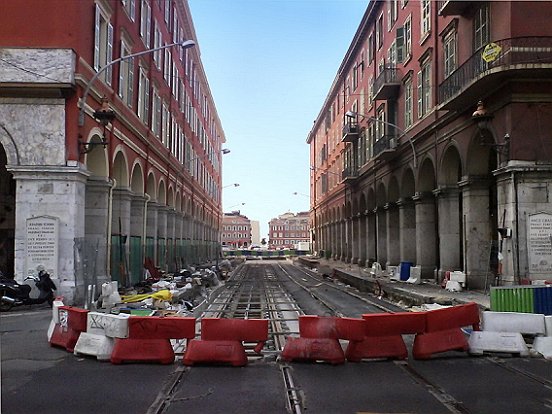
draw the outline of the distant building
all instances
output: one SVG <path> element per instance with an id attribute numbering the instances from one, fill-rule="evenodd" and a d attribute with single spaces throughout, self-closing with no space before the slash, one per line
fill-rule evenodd
<path id="1" fill-rule="evenodd" d="M 260 228 L 260 224 L 258 220 L 251 220 L 251 243 L 254 245 L 260 245 L 261 243 Z"/>
<path id="2" fill-rule="evenodd" d="M 296 214 L 289 212 L 279 216 L 269 221 L 269 247 L 276 248 L 294 248 L 296 244 L 308 242 L 310 241 L 309 234 L 309 212 L 301 212 Z"/>
<path id="3" fill-rule="evenodd" d="M 251 245 L 252 235 L 252 227 L 251 220 L 247 217 L 241 214 L 239 210 L 237 211 L 233 211 L 229 213 L 224 213 L 222 224 L 222 232 L 221 241 L 223 247 L 234 248 L 246 248 Z"/>

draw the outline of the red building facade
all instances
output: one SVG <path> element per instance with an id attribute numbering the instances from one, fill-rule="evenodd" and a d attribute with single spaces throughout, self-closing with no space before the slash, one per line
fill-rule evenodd
<path id="1" fill-rule="evenodd" d="M 296 214 L 289 212 L 272 219 L 269 223 L 269 248 L 294 248 L 300 243 L 306 243 L 310 242 L 309 225 L 309 212 L 300 212 Z"/>
<path id="2" fill-rule="evenodd" d="M 232 249 L 241 248 L 247 248 L 251 245 L 252 239 L 252 227 L 250 219 L 247 216 L 240 214 L 240 211 L 234 211 L 230 213 L 224 213 L 222 224 L 222 231 L 221 240 L 222 246 Z"/>
<path id="3" fill-rule="evenodd" d="M 44 217 L 55 229 L 47 237 L 58 245 L 42 259 L 68 300 L 82 298 L 86 285 L 113 279 L 127 285 L 140 280 L 145 261 L 169 271 L 215 258 L 218 253 L 221 221 L 221 175 L 224 134 L 202 65 L 189 7 L 185 0 L 138 0 L 20 1 L 8 0 L 2 3 L 0 47 L 0 145 L 1 197 L 5 203 L 0 237 L 13 253 L 1 263 L 18 278 L 36 271 L 36 261 L 30 262 L 29 220 Z"/>
<path id="4" fill-rule="evenodd" d="M 466 271 L 469 286 L 483 288 L 494 282 L 508 284 L 551 277 L 552 247 L 544 244 L 543 234 L 550 230 L 552 201 L 547 195 L 552 189 L 552 29 L 546 18 L 552 11 L 552 3 L 533 1 L 444 1 L 383 0 L 370 2 L 307 140 L 311 150 L 311 222 L 315 230 L 316 250 L 328 257 L 365 266 L 377 261 L 384 266 L 410 262 L 421 267 L 423 277 L 439 279 L 448 270 Z"/>

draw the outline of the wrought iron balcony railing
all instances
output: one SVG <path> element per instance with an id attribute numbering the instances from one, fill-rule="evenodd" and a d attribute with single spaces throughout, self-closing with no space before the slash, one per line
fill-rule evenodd
<path id="1" fill-rule="evenodd" d="M 547 68 L 552 70 L 552 37 L 519 37 L 495 41 L 481 48 L 441 83 L 439 87 L 439 103 L 443 105 L 461 93 L 469 86 L 488 75 L 511 70 L 523 70 Z"/>
<path id="2" fill-rule="evenodd" d="M 373 86 L 374 95 L 374 99 L 383 100 L 387 100 L 392 99 L 397 97 L 400 90 L 401 82 L 399 78 L 398 72 L 395 67 L 386 67 L 378 76 L 374 82 L 374 88 Z"/>
<path id="3" fill-rule="evenodd" d="M 395 151 L 398 143 L 398 139 L 396 135 L 385 135 L 379 139 L 374 143 L 373 147 L 373 151 L 374 157 L 382 156 L 385 151 L 390 155 Z"/>
<path id="4" fill-rule="evenodd" d="M 342 181 L 346 181 L 345 182 L 354 180 L 359 177 L 358 176 L 358 168 L 351 166 L 346 166 L 342 172 Z"/>

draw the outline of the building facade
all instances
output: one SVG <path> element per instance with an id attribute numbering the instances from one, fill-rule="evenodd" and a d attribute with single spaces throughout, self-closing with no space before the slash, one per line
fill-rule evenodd
<path id="1" fill-rule="evenodd" d="M 222 221 L 222 235 L 221 239 L 223 248 L 224 247 L 232 249 L 241 248 L 248 248 L 252 242 L 252 224 L 248 217 L 240 213 L 240 211 L 234 211 L 229 213 L 224 213 Z"/>
<path id="2" fill-rule="evenodd" d="M 364 266 L 376 261 L 384 266 L 410 262 L 421 267 L 423 277 L 440 279 L 445 271 L 458 270 L 466 272 L 469 288 L 484 288 L 492 283 L 511 284 L 523 280 L 552 279 L 552 197 L 552 33 L 552 28 L 545 17 L 552 12 L 552 3 L 535 1 L 445 1 L 381 0 L 370 2 L 307 140 L 311 156 L 311 224 L 315 229 L 316 250 L 327 257 Z"/>
<path id="3" fill-rule="evenodd" d="M 269 248 L 275 249 L 282 248 L 295 248 L 296 244 L 310 242 L 309 223 L 309 212 L 300 212 L 296 214 L 288 212 L 270 220 L 269 223 Z"/>
<path id="4" fill-rule="evenodd" d="M 202 65 L 189 7 L 186 0 L 141 0 L 19 1 L 9 0 L 2 3 L 0 50 L 0 241 L 5 249 L 0 264 L 4 273 L 13 274 L 19 281 L 42 265 L 48 270 L 68 303 L 82 300 L 87 286 L 113 280 L 129 285 L 141 279 L 145 262 L 168 271 L 213 259 L 218 255 L 221 223 L 221 174 L 224 134 Z"/>

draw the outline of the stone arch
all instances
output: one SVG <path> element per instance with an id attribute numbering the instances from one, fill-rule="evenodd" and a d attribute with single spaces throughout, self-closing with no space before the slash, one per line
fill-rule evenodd
<path id="1" fill-rule="evenodd" d="M 6 276 L 11 277 L 15 276 L 14 267 L 15 269 L 15 226 L 16 204 L 16 182 L 11 174 L 6 167 L 9 162 L 9 157 L 2 142 L 0 146 L 0 237 L 0 269 L 4 272 Z"/>
<path id="2" fill-rule="evenodd" d="M 151 170 L 148 175 L 146 188 L 146 192 L 150 197 L 151 201 L 157 201 L 157 188 L 155 182 L 155 176 L 154 174 Z"/>
<path id="3" fill-rule="evenodd" d="M 167 204 L 170 208 L 175 209 L 175 204 L 174 191 L 172 185 L 169 186 L 167 201 Z"/>
<path id="4" fill-rule="evenodd" d="M 144 195 L 144 176 L 141 164 L 137 160 L 132 169 L 130 185 L 132 192 L 139 195 Z"/>
<path id="5" fill-rule="evenodd" d="M 101 145 L 103 132 L 98 128 L 91 128 L 87 142 L 97 144 L 90 147 L 92 149 L 87 153 L 85 155 L 85 162 L 86 168 L 90 171 L 93 176 L 100 177 L 109 177 L 109 172 L 108 155 L 107 148 Z"/>
<path id="6" fill-rule="evenodd" d="M 128 162 L 126 158 L 125 154 L 123 150 L 119 149 L 116 153 L 114 158 L 112 170 L 112 177 L 117 181 L 117 187 L 122 188 L 129 188 L 129 183 Z"/>
<path id="7" fill-rule="evenodd" d="M 8 165 L 20 165 L 20 157 L 17 145 L 13 137 L 4 125 L 0 124 L 0 146 L 2 146 L 5 153 L 7 162 L 5 163 Z"/>
<path id="8" fill-rule="evenodd" d="M 455 145 L 449 145 L 445 150 L 442 157 L 438 176 L 439 178 L 438 183 L 439 187 L 444 186 L 444 187 L 457 186 L 462 176 L 462 162 L 460 154 Z"/>
<path id="9" fill-rule="evenodd" d="M 434 165 L 433 161 L 430 157 L 426 157 L 423 161 L 420 167 L 418 177 L 418 193 L 431 192 L 436 188 L 436 178 Z"/>
<path id="10" fill-rule="evenodd" d="M 158 189 L 158 195 L 157 200 L 159 204 L 163 205 L 167 205 L 167 196 L 166 185 L 164 179 L 159 180 Z"/>

